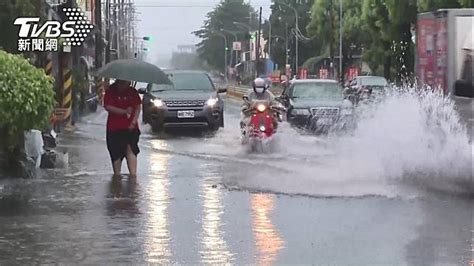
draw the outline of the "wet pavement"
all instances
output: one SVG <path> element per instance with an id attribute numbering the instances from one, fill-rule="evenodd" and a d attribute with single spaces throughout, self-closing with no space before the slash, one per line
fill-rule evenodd
<path id="1" fill-rule="evenodd" d="M 154 135 L 143 124 L 140 146 L 138 181 L 132 182 L 125 176 L 120 180 L 112 178 L 109 159 L 105 145 L 105 113 L 100 112 L 87 117 L 74 134 L 61 136 L 61 145 L 69 151 L 70 168 L 65 170 L 41 170 L 36 180 L 0 180 L 0 265 L 48 263 L 110 264 L 117 263 L 144 264 L 230 264 L 397 265 L 467 265 L 473 258 L 473 212 L 474 200 L 471 194 L 422 189 L 412 183 L 397 184 L 354 179 L 331 180 L 333 172 L 317 169 L 327 169 L 325 160 L 309 154 L 312 150 L 304 143 L 325 141 L 309 137 L 291 141 L 299 141 L 298 154 L 289 149 L 272 155 L 248 154 L 240 147 L 238 132 L 238 104 L 228 100 L 226 110 L 226 127 L 214 136 L 196 135 L 175 137 Z M 358 170 L 354 169 L 339 169 L 341 173 Z M 321 153 L 321 157 L 328 158 L 335 155 Z M 291 134 L 282 129 L 282 135 Z"/>

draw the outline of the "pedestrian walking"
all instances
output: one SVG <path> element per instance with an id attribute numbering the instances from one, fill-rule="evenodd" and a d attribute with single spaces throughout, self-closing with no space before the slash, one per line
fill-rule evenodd
<path id="1" fill-rule="evenodd" d="M 137 170 L 137 156 L 140 152 L 138 144 L 140 133 L 138 123 L 138 119 L 141 108 L 141 100 L 138 93 L 135 88 L 131 87 L 131 81 L 119 80 L 112 84 L 106 92 L 104 98 L 104 107 L 108 112 L 106 140 L 109 153 L 112 161 L 114 176 L 119 176 L 121 173 L 122 160 L 126 157 L 130 178 L 136 178 Z"/>

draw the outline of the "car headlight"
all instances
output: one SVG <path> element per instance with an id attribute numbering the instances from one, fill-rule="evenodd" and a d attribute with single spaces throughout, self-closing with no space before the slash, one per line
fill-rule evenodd
<path id="1" fill-rule="evenodd" d="M 310 115 L 310 111 L 307 109 L 293 109 L 291 113 L 294 115 Z"/>
<path id="2" fill-rule="evenodd" d="M 215 106 L 217 104 L 218 100 L 218 98 L 211 98 L 207 100 L 206 104 L 211 107 Z"/>
<path id="3" fill-rule="evenodd" d="M 158 108 L 163 106 L 164 104 L 164 102 L 162 100 L 158 99 L 152 99 L 151 102 L 155 107 L 159 107 Z"/>
<path id="4" fill-rule="evenodd" d="M 353 109 L 351 108 L 344 108 L 342 109 L 341 110 L 340 115 L 344 116 L 345 115 L 352 115 L 353 113 Z"/>

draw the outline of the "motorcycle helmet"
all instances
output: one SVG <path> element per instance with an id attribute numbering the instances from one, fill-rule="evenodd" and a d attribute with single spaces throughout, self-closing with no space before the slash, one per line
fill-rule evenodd
<path id="1" fill-rule="evenodd" d="M 256 78 L 252 83 L 253 89 L 257 94 L 263 94 L 268 87 L 267 84 L 264 79 L 260 78 Z"/>

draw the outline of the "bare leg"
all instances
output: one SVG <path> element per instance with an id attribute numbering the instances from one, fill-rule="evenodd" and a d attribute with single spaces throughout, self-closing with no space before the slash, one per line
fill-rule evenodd
<path id="1" fill-rule="evenodd" d="M 127 147 L 127 151 L 126 155 L 127 163 L 130 175 L 130 178 L 136 178 L 137 172 L 137 157 L 133 152 L 129 144 Z"/>
<path id="2" fill-rule="evenodd" d="M 122 159 L 121 161 L 120 159 L 113 162 L 113 166 L 114 176 L 120 176 L 121 174 Z"/>

